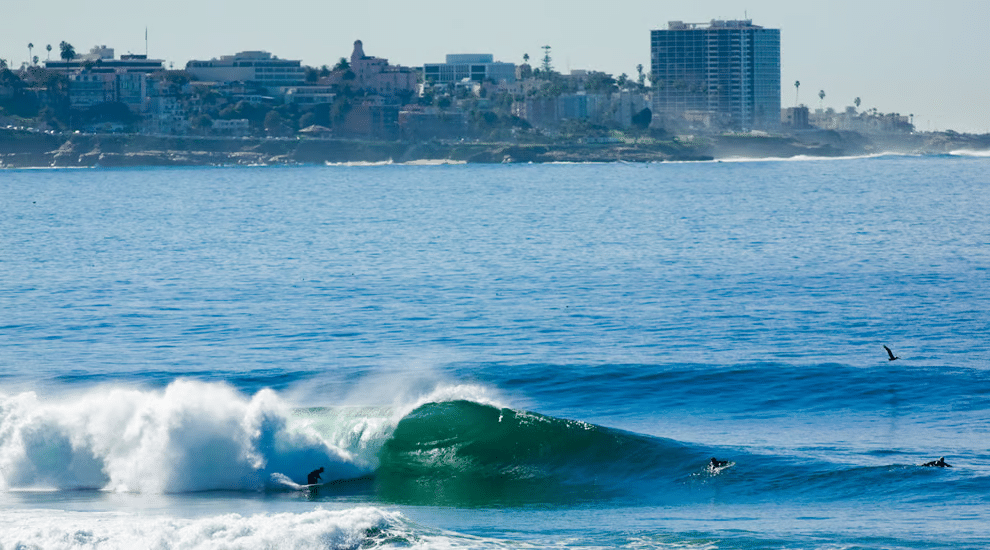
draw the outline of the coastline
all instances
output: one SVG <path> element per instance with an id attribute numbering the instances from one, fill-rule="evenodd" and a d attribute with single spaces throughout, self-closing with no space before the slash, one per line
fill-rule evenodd
<path id="1" fill-rule="evenodd" d="M 776 136 L 742 134 L 680 138 L 661 142 L 646 140 L 636 143 L 610 143 L 606 144 L 564 143 L 528 144 L 430 141 L 425 142 L 370 141 L 336 139 L 250 138 L 130 135 L 120 134 L 50 134 L 0 129 L 0 168 L 203 166 L 248 165 L 288 165 L 444 161 L 462 163 L 636 162 L 703 161 L 749 158 L 839 157 L 891 153 L 924 155 L 949 153 L 959 150 L 990 151 L 990 135 L 973 136 L 949 132 L 867 136 L 854 132 L 815 130 Z"/>

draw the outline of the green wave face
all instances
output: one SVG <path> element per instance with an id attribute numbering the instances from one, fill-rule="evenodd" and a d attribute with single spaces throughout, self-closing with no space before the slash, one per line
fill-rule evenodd
<path id="1" fill-rule="evenodd" d="M 657 472 L 681 462 L 684 450 L 674 443 L 584 423 L 463 401 L 423 405 L 402 419 L 379 453 L 380 466 L 376 474 L 377 492 L 381 498 L 396 502 L 467 506 L 582 503 L 618 497 L 643 480 L 656 481 Z"/>

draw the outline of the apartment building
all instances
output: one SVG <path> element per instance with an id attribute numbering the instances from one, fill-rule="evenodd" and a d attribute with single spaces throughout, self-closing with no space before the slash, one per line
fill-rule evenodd
<path id="1" fill-rule="evenodd" d="M 651 30 L 651 56 L 653 79 L 653 115 L 669 121 L 678 120 L 735 130 L 774 129 L 780 125 L 780 31 L 753 25 L 751 20 L 713 20 L 707 24 L 670 21 L 667 30 Z"/>
<path id="2" fill-rule="evenodd" d="M 83 70 L 69 75 L 69 91 L 70 103 L 73 108 L 85 108 L 108 102 L 118 102 L 126 104 L 133 112 L 139 113 L 143 111 L 148 97 L 148 79 L 146 74 L 119 72 L 111 73 L 95 72 Z"/>

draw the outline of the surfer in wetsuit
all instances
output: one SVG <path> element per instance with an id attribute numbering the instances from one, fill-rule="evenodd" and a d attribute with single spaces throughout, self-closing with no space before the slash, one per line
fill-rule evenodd
<path id="1" fill-rule="evenodd" d="M 726 460 L 719 460 L 714 457 L 710 458 L 710 469 L 714 470 L 721 467 L 726 466 L 729 462 Z"/>
<path id="2" fill-rule="evenodd" d="M 944 457 L 939 457 L 939 459 L 922 464 L 921 466 L 926 467 L 943 467 L 941 468 L 949 467 L 953 467 L 946 463 Z"/>
<path id="3" fill-rule="evenodd" d="M 320 468 L 309 473 L 307 477 L 307 484 L 312 485 L 317 484 L 321 479 L 320 473 L 321 475 L 324 471 L 324 468 L 320 466 Z"/>

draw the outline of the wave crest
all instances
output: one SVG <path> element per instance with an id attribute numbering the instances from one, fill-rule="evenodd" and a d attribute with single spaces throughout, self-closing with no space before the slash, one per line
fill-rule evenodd
<path id="1" fill-rule="evenodd" d="M 288 473 L 292 479 L 303 480 L 308 469 L 325 466 L 324 480 L 342 479 L 364 474 L 348 453 L 329 444 L 305 424 L 291 422 L 289 410 L 272 390 L 263 390 L 249 398 L 224 385 L 179 380 L 159 392 L 118 389 L 94 391 L 68 402 L 46 403 L 30 392 L 0 399 L 0 481 L 4 488 L 61 489 L 92 489 L 160 493 L 221 489 L 234 490 L 256 490 L 264 487 L 274 472 Z"/>
<path id="2" fill-rule="evenodd" d="M 477 504 L 490 503 L 578 501 L 639 492 L 643 483 L 670 487 L 703 462 L 698 451 L 675 441 L 630 433 L 586 423 L 469 401 L 448 401 L 424 404 L 404 417 L 382 448 L 376 477 L 377 489 L 384 498 L 402 502 Z"/>

